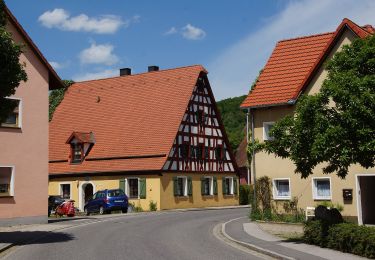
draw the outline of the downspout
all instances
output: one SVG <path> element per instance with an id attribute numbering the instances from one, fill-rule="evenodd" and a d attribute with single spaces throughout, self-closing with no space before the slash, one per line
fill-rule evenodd
<path id="1" fill-rule="evenodd" d="M 252 172 L 253 178 L 254 196 L 254 205 L 256 208 L 257 203 L 256 190 L 256 178 L 255 161 L 255 151 L 253 148 L 252 161 Z M 254 116 L 255 118 L 254 109 L 251 114 L 250 112 L 251 117 L 251 131 L 252 135 L 251 139 L 253 147 L 254 147 L 255 142 L 254 131 Z M 248 110 L 250 111 L 250 109 Z"/>
<path id="2" fill-rule="evenodd" d="M 246 143 L 248 146 L 249 142 L 249 122 L 250 108 L 247 109 L 246 120 Z M 247 182 L 250 187 L 250 167 L 252 166 L 248 165 L 247 170 Z M 246 148 L 246 152 L 247 154 L 247 150 Z"/>

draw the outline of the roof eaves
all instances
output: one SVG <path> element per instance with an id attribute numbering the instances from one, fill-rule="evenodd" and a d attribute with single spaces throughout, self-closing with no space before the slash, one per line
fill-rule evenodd
<path id="1" fill-rule="evenodd" d="M 24 39 L 30 46 L 36 55 L 40 60 L 47 68 L 49 72 L 49 89 L 51 90 L 55 89 L 64 88 L 64 85 L 60 78 L 52 67 L 35 44 L 30 37 L 26 32 L 22 26 L 8 8 L 5 5 L 5 12 L 17 30 L 22 36 Z"/>

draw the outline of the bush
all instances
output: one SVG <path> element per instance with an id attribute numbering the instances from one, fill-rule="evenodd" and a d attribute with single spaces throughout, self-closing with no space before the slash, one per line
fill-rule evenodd
<path id="1" fill-rule="evenodd" d="M 149 203 L 149 210 L 152 211 L 157 211 L 157 203 L 152 201 L 152 199 Z"/>
<path id="2" fill-rule="evenodd" d="M 323 201 L 319 203 L 315 206 L 317 207 L 321 205 L 322 206 L 324 206 L 328 208 L 335 208 L 340 212 L 342 212 L 344 208 L 344 206 L 338 203 L 335 204 L 330 201 Z"/>
<path id="3" fill-rule="evenodd" d="M 136 206 L 135 205 L 134 201 L 133 203 L 129 202 L 129 207 L 131 207 L 133 212 L 143 212 L 143 209 L 140 205 Z"/>
<path id="4" fill-rule="evenodd" d="M 253 186 L 251 185 L 240 185 L 239 190 L 239 204 L 242 205 L 248 205 L 252 203 L 253 195 Z"/>
<path id="5" fill-rule="evenodd" d="M 305 224 L 303 240 L 307 243 L 313 244 L 345 252 L 351 253 L 369 258 L 375 258 L 375 228 L 371 227 L 361 226 L 351 223 L 345 223 L 330 225 L 321 221 L 310 221 Z"/>

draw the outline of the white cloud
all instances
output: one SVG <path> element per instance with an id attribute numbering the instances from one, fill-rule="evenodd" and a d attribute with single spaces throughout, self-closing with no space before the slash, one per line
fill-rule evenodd
<path id="1" fill-rule="evenodd" d="M 92 43 L 90 47 L 86 49 L 83 50 L 79 55 L 80 62 L 83 64 L 99 64 L 112 65 L 118 62 L 119 58 L 114 54 L 113 55 L 114 46 L 113 46 L 109 44 L 96 45 L 96 43 Z"/>
<path id="2" fill-rule="evenodd" d="M 99 17 L 90 17 L 85 14 L 81 14 L 77 16 L 71 17 L 69 13 L 66 10 L 57 8 L 51 11 L 47 11 L 41 15 L 38 19 L 40 23 L 44 26 L 48 28 L 56 28 L 67 31 L 82 31 L 91 32 L 99 34 L 110 34 L 114 33 L 122 26 L 128 27 L 131 22 L 139 22 L 140 16 L 135 16 L 129 20 L 123 21 L 120 16 L 110 15 L 103 15 Z"/>
<path id="3" fill-rule="evenodd" d="M 359 25 L 370 24 L 375 25 L 375 1 L 371 0 L 358 1 L 344 0 L 305 0 L 301 1 L 290 1 L 284 9 L 278 14 L 266 20 L 267 24 L 262 25 L 258 30 L 237 42 L 224 51 L 214 60 L 209 63 L 207 68 L 210 72 L 210 80 L 213 87 L 215 95 L 219 101 L 223 98 L 247 94 L 252 83 L 259 71 L 265 64 L 273 49 L 277 41 L 288 38 L 324 32 L 334 31 L 341 22 L 343 18 L 347 17 Z"/>
<path id="4" fill-rule="evenodd" d="M 187 24 L 187 25 L 181 28 L 182 29 L 177 29 L 176 27 L 172 27 L 167 31 L 163 34 L 166 35 L 170 35 L 179 33 L 181 34 L 183 38 L 190 40 L 200 40 L 206 37 L 206 32 L 202 29 L 194 26 L 190 24 Z"/>
<path id="5" fill-rule="evenodd" d="M 205 38 L 206 34 L 206 32 L 200 28 L 194 26 L 190 24 L 187 24 L 186 26 L 182 28 L 182 36 L 187 39 L 192 40 L 199 40 Z"/>
<path id="6" fill-rule="evenodd" d="M 179 31 L 174 27 L 171 27 L 169 30 L 164 33 L 164 35 L 168 35 L 175 34 Z"/>
<path id="7" fill-rule="evenodd" d="M 57 62 L 53 61 L 49 61 L 49 63 L 55 70 L 64 68 L 65 66 L 64 64 Z"/>
<path id="8" fill-rule="evenodd" d="M 117 76 L 119 76 L 119 70 L 116 70 L 109 69 L 105 70 L 96 72 L 89 72 L 81 74 L 79 74 L 73 77 L 73 80 L 77 82 L 89 80 L 99 79 L 112 77 Z"/>

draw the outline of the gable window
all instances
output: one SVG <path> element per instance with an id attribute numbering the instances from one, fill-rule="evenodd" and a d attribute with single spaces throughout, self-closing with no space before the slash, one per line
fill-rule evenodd
<path id="1" fill-rule="evenodd" d="M 331 179 L 328 177 L 318 177 L 312 179 L 313 191 L 313 198 L 316 200 L 331 200 Z"/>
<path id="2" fill-rule="evenodd" d="M 14 167 L 10 166 L 0 166 L 0 197 L 13 196 L 14 196 Z"/>
<path id="3" fill-rule="evenodd" d="M 2 127 L 8 127 L 17 128 L 21 128 L 21 100 L 10 98 L 16 102 L 16 106 L 15 108 L 1 124 Z"/>
<path id="4" fill-rule="evenodd" d="M 71 197 L 71 184 L 69 183 L 63 183 L 61 184 L 60 185 L 60 196 L 61 194 L 64 199 L 70 199 Z"/>
<path id="5" fill-rule="evenodd" d="M 226 149 L 222 146 L 224 145 L 218 145 L 215 149 L 215 156 L 216 160 L 222 161 L 223 160 L 227 157 L 225 155 L 226 153 Z"/>
<path id="6" fill-rule="evenodd" d="M 180 157 L 185 159 L 188 158 L 189 152 L 189 146 L 188 142 L 183 142 L 185 143 L 180 144 L 179 149 Z"/>
<path id="7" fill-rule="evenodd" d="M 275 123 L 276 122 L 263 122 L 263 140 L 266 141 L 270 140 L 270 141 L 274 139 L 270 134 L 270 132 Z"/>
<path id="8" fill-rule="evenodd" d="M 81 143 L 72 143 L 71 146 L 72 154 L 72 158 L 71 162 L 74 163 L 81 163 L 83 158 L 83 144 Z"/>
<path id="9" fill-rule="evenodd" d="M 222 184 L 223 194 L 226 195 L 232 195 L 237 194 L 237 178 L 233 177 L 223 177 Z"/>
<path id="10" fill-rule="evenodd" d="M 273 198 L 277 200 L 287 200 L 291 198 L 290 185 L 290 179 L 288 178 L 284 178 L 286 179 L 279 178 L 281 179 L 273 179 Z"/>

